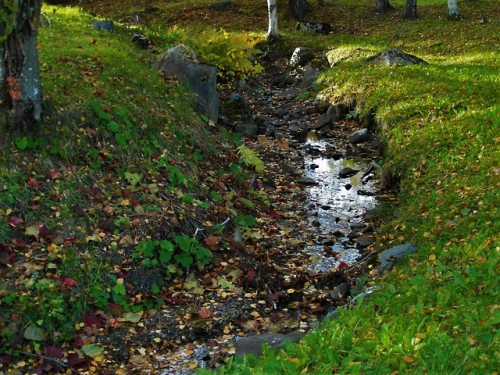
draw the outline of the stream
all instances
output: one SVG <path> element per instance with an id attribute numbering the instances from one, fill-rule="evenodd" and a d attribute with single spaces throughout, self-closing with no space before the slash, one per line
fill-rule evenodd
<path id="1" fill-rule="evenodd" d="M 275 167 L 270 175 L 280 175 L 282 187 L 290 187 L 290 191 L 284 190 L 274 206 L 279 213 L 276 225 L 289 237 L 289 244 L 278 245 L 272 236 L 260 238 L 252 248 L 264 246 L 274 253 L 275 263 L 261 266 L 269 270 L 276 264 L 281 268 L 286 266 L 286 259 L 291 259 L 288 272 L 283 268 L 286 292 L 275 292 L 271 284 L 256 293 L 219 303 L 203 302 L 203 306 L 209 306 L 216 316 L 225 316 L 217 321 L 227 328 L 217 336 L 194 335 L 192 340 L 184 336 L 182 341 L 188 341 L 166 356 L 159 357 L 161 374 L 190 375 L 198 368 L 214 368 L 224 362 L 229 356 L 250 353 L 259 354 L 262 343 L 278 344 L 290 334 L 299 338 L 318 324 L 318 319 L 342 305 L 350 293 L 349 280 L 339 278 L 344 270 L 355 268 L 374 241 L 376 231 L 372 213 L 381 190 L 375 174 L 373 163 L 379 155 L 377 145 L 373 143 L 353 146 L 347 140 L 349 134 L 361 126 L 357 121 L 342 121 L 317 134 L 315 124 L 325 109 L 312 100 L 299 100 L 298 96 L 302 73 L 290 73 L 286 66 L 281 68 L 271 65 L 266 73 L 245 84 L 241 93 L 248 101 L 261 134 L 250 146 L 258 151 L 267 165 Z M 304 139 L 299 140 L 288 130 L 293 126 L 308 130 Z M 317 296 L 308 296 L 306 285 L 317 282 Z M 337 295 L 340 284 L 346 284 L 341 296 Z M 266 189 L 272 192 L 275 188 L 272 182 Z M 300 212 L 297 217 L 292 214 L 293 208 Z M 226 327 L 237 327 L 233 332 Z"/>

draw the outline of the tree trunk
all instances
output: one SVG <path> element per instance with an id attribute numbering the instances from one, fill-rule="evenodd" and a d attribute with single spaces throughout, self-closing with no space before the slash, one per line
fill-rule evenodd
<path id="1" fill-rule="evenodd" d="M 4 114 L 7 125 L 22 130 L 31 129 L 32 125 L 41 121 L 42 99 L 38 57 L 36 46 L 36 41 L 41 8 L 43 0 L 20 0 L 16 1 L 0 0 L 0 109 Z"/>
<path id="2" fill-rule="evenodd" d="M 310 6 L 307 2 L 307 0 L 289 0 L 289 12 L 291 17 L 298 20 L 302 20 L 307 13 L 311 11 L 311 7 Z"/>
<path id="3" fill-rule="evenodd" d="M 389 0 L 376 0 L 376 12 L 383 13 L 385 13 L 393 9 L 393 8 L 389 2 Z"/>
<path id="4" fill-rule="evenodd" d="M 405 18 L 409 18 L 413 19 L 417 18 L 417 0 L 406 0 L 406 2 L 405 15 L 404 13 Z"/>
<path id="5" fill-rule="evenodd" d="M 269 25 L 267 36 L 267 39 L 271 40 L 276 39 L 279 37 L 278 23 L 277 4 L 277 0 L 267 0 L 268 5 Z"/>
<path id="6" fill-rule="evenodd" d="M 458 7 L 457 0 L 448 0 L 448 17 L 451 18 L 455 19 L 459 17 L 459 11 Z"/>

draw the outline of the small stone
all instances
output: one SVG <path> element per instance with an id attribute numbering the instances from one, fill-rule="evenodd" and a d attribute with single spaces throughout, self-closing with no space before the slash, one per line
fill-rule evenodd
<path id="1" fill-rule="evenodd" d="M 374 196 L 377 194 L 366 190 L 359 189 L 357 192 L 358 195 L 367 196 Z"/>
<path id="2" fill-rule="evenodd" d="M 351 231 L 348 235 L 347 237 L 350 239 L 354 239 L 359 237 L 361 235 L 356 231 Z"/>
<path id="3" fill-rule="evenodd" d="M 350 184 L 346 184 L 345 187 L 346 190 L 350 190 L 352 187 L 352 185 Z"/>
<path id="4" fill-rule="evenodd" d="M 98 31 L 113 31 L 114 29 L 114 22 L 111 20 L 104 20 L 100 21 L 96 21 L 93 25 Z"/>
<path id="5" fill-rule="evenodd" d="M 355 175 L 359 172 L 359 170 L 355 170 L 349 167 L 345 167 L 347 168 L 343 168 L 339 173 L 339 177 L 342 178 L 346 178 L 351 177 Z"/>
<path id="6" fill-rule="evenodd" d="M 350 134 L 348 138 L 349 142 L 353 144 L 353 145 L 357 144 L 364 143 L 370 140 L 370 134 L 367 128 L 363 128 Z"/>
<path id="7" fill-rule="evenodd" d="M 362 236 L 357 239 L 357 246 L 361 248 L 365 248 L 369 246 L 373 243 L 373 239 L 366 237 Z"/>
<path id="8" fill-rule="evenodd" d="M 350 224 L 350 228 L 353 229 L 361 229 L 365 227 L 365 224 L 361 222 L 354 222 Z"/>
<path id="9" fill-rule="evenodd" d="M 316 227 L 320 227 L 321 225 L 321 224 L 318 220 L 314 220 L 312 223 L 312 225 Z"/>
<path id="10" fill-rule="evenodd" d="M 310 168 L 314 170 L 315 169 L 319 168 L 319 165 L 313 163 L 313 164 L 310 165 Z"/>
<path id="11" fill-rule="evenodd" d="M 303 177 L 305 178 L 301 178 L 297 179 L 297 183 L 304 185 L 316 185 L 317 183 L 314 179 L 307 177 Z"/>
<path id="12" fill-rule="evenodd" d="M 324 210 L 330 210 L 331 208 L 332 207 L 327 205 L 323 205 L 320 207 Z"/>

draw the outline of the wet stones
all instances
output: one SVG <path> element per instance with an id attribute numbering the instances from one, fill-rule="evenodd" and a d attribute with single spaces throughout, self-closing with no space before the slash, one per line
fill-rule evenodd
<path id="1" fill-rule="evenodd" d="M 354 145 L 364 143 L 369 141 L 371 137 L 369 132 L 367 128 L 363 128 L 350 134 L 348 138 L 349 142 Z"/>
<path id="2" fill-rule="evenodd" d="M 345 167 L 339 171 L 339 178 L 347 178 L 351 177 L 355 175 L 360 171 L 358 170 L 356 170 L 349 167 Z"/>

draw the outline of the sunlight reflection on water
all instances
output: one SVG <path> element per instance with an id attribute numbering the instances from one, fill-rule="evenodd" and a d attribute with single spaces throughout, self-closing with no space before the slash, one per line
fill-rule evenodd
<path id="1" fill-rule="evenodd" d="M 305 157 L 305 176 L 315 180 L 318 184 L 307 188 L 308 198 L 306 203 L 310 210 L 310 220 L 317 220 L 320 224 L 318 231 L 323 240 L 307 248 L 311 256 L 312 263 L 310 267 L 312 271 L 324 271 L 338 266 L 341 261 L 349 265 L 353 264 L 360 255 L 355 243 L 349 241 L 347 235 L 351 231 L 350 225 L 355 222 L 361 222 L 363 213 L 375 207 L 375 196 L 358 195 L 359 188 L 370 192 L 375 192 L 373 182 L 362 182 L 362 175 L 368 169 L 370 161 L 346 159 L 334 160 L 321 157 Z M 306 146 L 312 146 L 324 150 L 329 144 L 328 140 L 322 140 L 312 134 L 306 142 Z M 339 178 L 340 170 L 347 167 L 361 171 L 349 178 Z M 330 248 L 339 254 L 334 257 L 325 255 L 323 241 L 336 241 Z"/>

